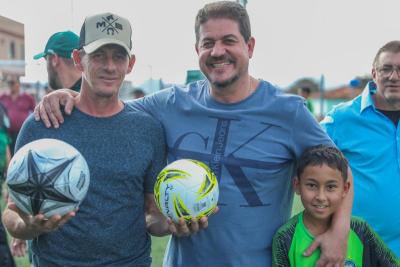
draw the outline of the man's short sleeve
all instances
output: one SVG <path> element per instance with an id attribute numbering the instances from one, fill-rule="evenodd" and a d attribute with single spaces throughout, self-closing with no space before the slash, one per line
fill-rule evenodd
<path id="1" fill-rule="evenodd" d="M 334 142 L 336 143 L 335 138 L 336 140 L 335 133 L 335 119 L 334 110 L 333 110 L 329 112 L 328 113 L 325 117 L 320 123 L 320 124 L 322 128 L 329 136 L 333 141 Z"/>
<path id="2" fill-rule="evenodd" d="M 330 145 L 334 145 L 332 141 L 319 125 L 317 121 L 307 109 L 304 103 L 299 102 L 293 122 L 292 132 L 293 136 L 293 145 L 295 153 L 297 159 L 303 152 L 303 151 L 309 147 L 318 145 L 323 144 Z"/>
<path id="3" fill-rule="evenodd" d="M 290 262 L 288 254 L 289 254 L 289 249 L 291 249 L 286 246 L 286 242 L 282 239 L 284 239 L 284 237 L 280 232 L 276 233 L 273 239 L 272 246 L 272 267 L 288 267 L 290 266 Z"/>
<path id="4" fill-rule="evenodd" d="M 152 131 L 152 135 L 153 155 L 151 165 L 146 175 L 144 186 L 145 192 L 149 193 L 153 193 L 154 189 L 154 185 L 158 174 L 166 164 L 166 146 L 164 132 L 162 127 L 159 122 L 154 122 L 154 126 Z"/>
<path id="5" fill-rule="evenodd" d="M 162 117 L 164 114 L 168 114 L 168 102 L 170 98 L 173 93 L 173 88 L 168 88 L 153 94 L 146 96 L 142 98 L 127 102 L 127 104 L 135 109 L 143 111 L 160 121 L 162 121 Z"/>
<path id="6" fill-rule="evenodd" d="M 366 222 L 359 218 L 353 217 L 351 222 L 352 228 L 356 233 L 361 240 L 364 246 L 363 255 L 363 266 L 384 267 L 400 267 L 400 260 L 396 258 L 395 254 L 392 252 L 379 236 Z"/>

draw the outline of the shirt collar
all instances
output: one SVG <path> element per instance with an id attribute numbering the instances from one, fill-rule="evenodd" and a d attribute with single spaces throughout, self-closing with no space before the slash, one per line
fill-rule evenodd
<path id="1" fill-rule="evenodd" d="M 361 101 L 360 112 L 361 113 L 367 108 L 371 106 L 374 107 L 374 101 L 372 96 L 375 94 L 377 89 L 374 81 L 369 81 L 371 82 L 368 82 L 365 88 L 362 93 L 361 97 Z"/>
<path id="2" fill-rule="evenodd" d="M 74 83 L 76 84 L 72 85 L 70 89 L 75 90 L 73 91 L 79 92 L 81 88 L 82 78 L 80 78 Z"/>

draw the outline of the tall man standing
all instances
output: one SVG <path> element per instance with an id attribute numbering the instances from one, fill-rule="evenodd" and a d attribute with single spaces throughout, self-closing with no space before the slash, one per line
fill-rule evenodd
<path id="1" fill-rule="evenodd" d="M 163 133 L 160 124 L 143 112 L 135 110 L 118 99 L 118 92 L 126 74 L 131 73 L 136 57 L 130 54 L 131 48 L 131 26 L 127 20 L 115 14 L 107 13 L 87 17 L 82 27 L 80 39 L 80 49 L 73 52 L 73 59 L 83 78 L 80 92 L 77 97 L 76 110 L 66 119 L 62 129 L 47 129 L 31 117 L 25 123 L 17 140 L 17 149 L 29 142 L 42 138 L 55 138 L 65 141 L 79 150 L 86 160 L 90 169 L 91 181 L 87 195 L 77 212 L 73 211 L 63 216 L 55 215 L 47 219 L 41 214 L 32 217 L 22 213 L 10 199 L 3 218 L 4 224 L 12 236 L 22 239 L 33 239 L 33 264 L 40 267 L 55 266 L 88 266 L 149 267 L 151 263 L 149 233 L 159 235 L 169 233 L 168 224 L 165 217 L 159 212 L 155 204 L 153 193 L 155 178 L 163 166 L 165 157 L 165 146 Z"/>
<path id="2" fill-rule="evenodd" d="M 48 77 L 48 82 L 51 89 L 55 90 L 63 88 L 68 88 L 79 92 L 81 85 L 81 72 L 74 65 L 72 57 L 72 50 L 79 48 L 79 36 L 70 31 L 56 32 L 50 37 L 45 47 L 44 51 L 34 56 L 34 59 L 46 58 Z"/>
<path id="3" fill-rule="evenodd" d="M 263 267 L 271 265 L 271 246 L 273 234 L 289 218 L 293 199 L 292 178 L 296 160 L 306 148 L 319 144 L 332 144 L 329 138 L 323 131 L 306 108 L 303 99 L 297 96 L 282 95 L 270 82 L 256 79 L 249 74 L 249 60 L 253 55 L 255 40 L 251 35 L 249 18 L 246 10 L 238 3 L 231 1 L 221 1 L 208 4 L 199 11 L 195 21 L 196 47 L 200 68 L 208 79 L 190 84 L 186 87 L 175 86 L 130 103 L 135 107 L 149 113 L 163 124 L 167 141 L 169 162 L 181 158 L 193 158 L 207 163 L 218 177 L 220 189 L 220 211 L 209 218 L 207 229 L 195 235 L 186 236 L 172 235 L 164 260 L 164 267 L 198 267 L 202 266 L 217 267 Z M 349 194 L 332 221 L 333 225 L 327 233 L 318 237 L 310 251 L 321 245 L 322 255 L 317 266 L 343 266 L 347 235 L 350 224 L 350 215 L 352 194 Z M 46 125 L 50 128 L 50 120 L 57 127 L 63 120 L 61 111 L 49 107 L 57 107 L 60 102 L 65 103 L 66 113 L 70 112 L 73 103 L 72 92 L 59 91 L 47 96 L 44 102 L 38 109 Z M 191 229 L 187 228 L 186 234 L 191 233 Z"/>
<path id="4" fill-rule="evenodd" d="M 391 41 L 379 49 L 373 62 L 372 71 L 373 81 L 369 82 L 361 95 L 350 101 L 339 105 L 332 110 L 321 123 L 331 138 L 342 151 L 348 160 L 354 174 L 354 189 L 355 193 L 353 214 L 365 219 L 381 237 L 390 248 L 400 257 L 400 152 L 400 129 L 399 125 L 400 111 L 400 41 Z"/>

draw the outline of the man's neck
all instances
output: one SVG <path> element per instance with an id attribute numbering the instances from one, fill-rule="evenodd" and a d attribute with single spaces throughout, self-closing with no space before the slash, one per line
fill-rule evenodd
<path id="1" fill-rule="evenodd" d="M 331 224 L 332 216 L 325 220 L 321 220 L 311 217 L 313 216 L 308 215 L 306 211 L 304 211 L 303 214 L 303 221 L 304 225 L 306 228 L 312 235 L 317 236 L 327 231 L 329 228 Z"/>
<path id="2" fill-rule="evenodd" d="M 71 70 L 65 71 L 60 75 L 59 76 L 60 82 L 63 88 L 71 88 L 81 77 L 81 72 L 77 70 L 73 69 Z"/>
<path id="3" fill-rule="evenodd" d="M 124 104 L 117 96 L 107 97 L 103 97 L 97 96 L 83 89 L 79 94 L 76 99 L 76 107 L 80 109 L 83 112 L 92 116 L 97 117 L 109 117 L 114 115 L 120 112 L 124 108 Z"/>
<path id="4" fill-rule="evenodd" d="M 400 101 L 397 101 L 389 102 L 385 99 L 375 94 L 373 97 L 374 102 L 377 109 L 389 111 L 399 111 L 400 109 Z"/>
<path id="5" fill-rule="evenodd" d="M 224 87 L 218 87 L 210 83 L 210 94 L 218 101 L 222 103 L 231 104 L 239 102 L 245 99 L 251 95 L 256 89 L 259 83 L 258 80 L 248 75 L 246 78 L 239 80 L 228 86 Z"/>
<path id="6" fill-rule="evenodd" d="M 19 91 L 10 91 L 10 95 L 12 99 L 14 99 L 18 98 L 18 97 L 20 93 Z"/>

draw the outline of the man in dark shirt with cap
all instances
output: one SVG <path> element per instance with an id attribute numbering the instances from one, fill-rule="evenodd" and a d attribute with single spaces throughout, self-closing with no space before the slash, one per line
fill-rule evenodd
<path id="1" fill-rule="evenodd" d="M 54 90 L 64 88 L 69 88 L 75 91 L 79 91 L 81 86 L 81 72 L 75 68 L 73 60 L 71 56 L 73 50 L 79 48 L 79 36 L 70 31 L 66 31 L 62 32 L 57 32 L 50 37 L 43 52 L 34 56 L 35 59 L 45 58 L 47 63 L 48 80 L 50 88 Z"/>
<path id="2" fill-rule="evenodd" d="M 73 58 L 76 66 L 82 74 L 82 84 L 76 111 L 59 130 L 46 129 L 41 123 L 35 122 L 32 116 L 26 121 L 18 137 L 17 149 L 30 142 L 44 137 L 62 140 L 74 146 L 85 158 L 90 170 L 90 186 L 85 199 L 79 207 L 79 212 L 73 211 L 63 216 L 58 214 L 46 219 L 42 214 L 30 216 L 20 211 L 9 197 L 3 217 L 3 223 L 12 236 L 23 239 L 32 239 L 33 265 L 37 267 L 64 266 L 95 267 L 99 266 L 116 267 L 150 267 L 151 262 L 150 251 L 151 240 L 149 234 L 160 236 L 173 232 L 179 234 L 179 226 L 172 226 L 158 209 L 155 203 L 153 192 L 155 180 L 164 165 L 166 147 L 162 127 L 156 120 L 145 113 L 131 108 L 119 99 L 119 92 L 126 75 L 133 69 L 136 57 L 132 53 L 132 28 L 128 20 L 118 15 L 110 13 L 103 13 L 87 17 L 83 23 L 80 38 L 80 48 L 73 51 Z"/>

